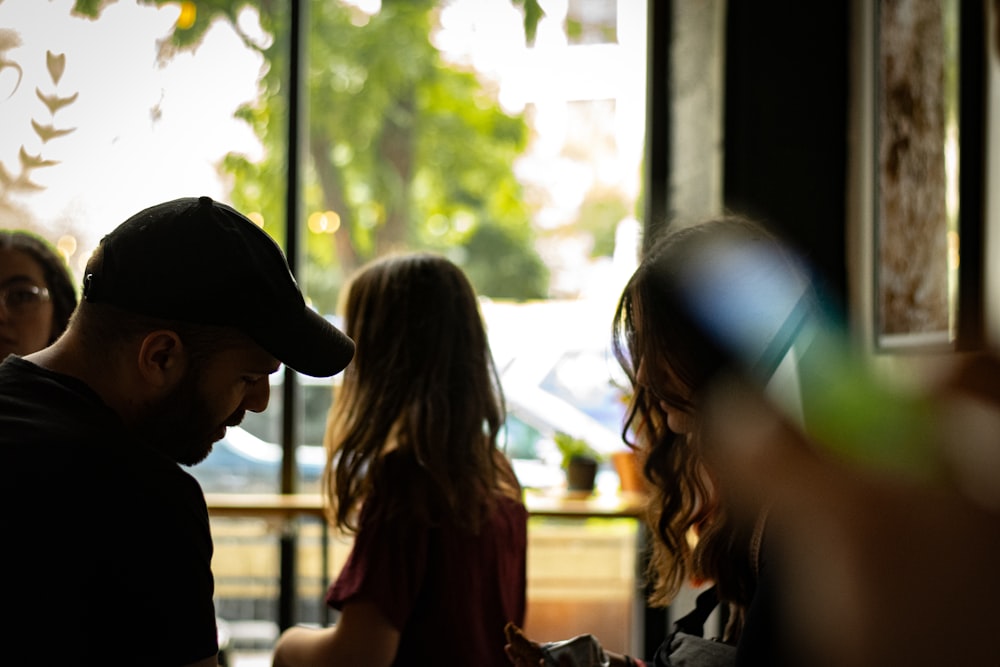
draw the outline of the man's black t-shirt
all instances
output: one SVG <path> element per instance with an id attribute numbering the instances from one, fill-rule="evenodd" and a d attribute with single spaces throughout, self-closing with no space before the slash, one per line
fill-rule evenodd
<path id="1" fill-rule="evenodd" d="M 2 509 L 4 515 L 4 574 L 0 602 L 5 610 L 1 624 L 5 654 L 31 655 L 35 664 L 105 664 L 182 665 L 213 656 L 218 650 L 213 600 L 212 547 L 206 504 L 200 486 L 182 467 L 126 432 L 120 418 L 84 383 L 11 356 L 0 365 L 0 430 Z"/>

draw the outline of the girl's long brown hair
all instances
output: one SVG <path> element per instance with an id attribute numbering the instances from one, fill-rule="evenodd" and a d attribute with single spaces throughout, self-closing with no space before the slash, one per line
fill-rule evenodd
<path id="1" fill-rule="evenodd" d="M 463 272 L 449 260 L 433 254 L 418 253 L 386 257 L 363 267 L 349 284 L 344 315 L 345 331 L 356 343 L 356 353 L 335 393 L 326 431 L 327 464 L 323 476 L 329 519 L 339 528 L 356 532 L 359 506 L 373 491 L 383 492 L 383 511 L 403 514 L 430 525 L 447 519 L 474 533 L 499 493 L 518 498 L 521 490 L 505 456 L 497 447 L 497 437 L 505 416 L 503 397 L 474 290 Z"/>
<path id="2" fill-rule="evenodd" d="M 728 603 L 737 621 L 733 631 L 738 636 L 739 620 L 753 593 L 756 582 L 749 555 L 752 526 L 732 515 L 704 462 L 699 440 L 698 396 L 728 361 L 726 354 L 704 335 L 684 311 L 676 305 L 677 267 L 698 243 L 724 234 L 741 242 L 773 241 L 773 237 L 753 222 L 729 215 L 667 233 L 651 249 L 628 282 L 618 303 L 613 328 L 613 351 L 634 389 L 623 432 L 642 456 L 644 473 L 652 486 L 646 516 L 655 535 L 648 573 L 652 583 L 651 604 L 666 605 L 674 598 L 685 581 L 695 579 L 715 581 L 721 600 Z M 693 419 L 694 429 L 688 436 L 671 433 L 662 404 L 685 412 Z M 692 547 L 691 535 L 698 536 Z"/>

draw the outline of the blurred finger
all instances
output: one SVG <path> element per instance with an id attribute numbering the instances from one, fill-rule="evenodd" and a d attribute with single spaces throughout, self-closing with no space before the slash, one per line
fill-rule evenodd
<path id="1" fill-rule="evenodd" d="M 825 473 L 805 435 L 788 422 L 768 400 L 755 388 L 736 378 L 717 383 L 707 398 L 703 409 L 705 425 L 703 435 L 710 464 L 719 477 L 727 495 L 743 506 L 760 508 L 774 501 L 776 495 L 794 492 L 800 486 L 812 487 L 824 482 Z"/>
<path id="2" fill-rule="evenodd" d="M 1000 515 L 990 514 L 947 487 L 919 484 L 908 478 L 848 464 L 830 457 L 778 414 L 758 392 L 737 382 L 719 388 L 707 402 L 707 444 L 726 496 L 747 512 L 768 510 L 765 542 L 770 544 L 780 590 L 782 625 L 793 639 L 789 647 L 799 658 L 798 664 L 845 667 L 878 664 L 991 664 L 997 653 L 989 639 L 1000 625 L 1000 614 L 994 602 L 1000 590 Z M 950 636 L 964 636 L 960 646 L 940 639 Z"/>

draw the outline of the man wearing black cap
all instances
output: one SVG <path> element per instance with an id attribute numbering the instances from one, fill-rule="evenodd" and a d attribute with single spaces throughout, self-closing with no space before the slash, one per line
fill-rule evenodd
<path id="1" fill-rule="evenodd" d="M 261 412 L 270 399 L 268 377 L 282 363 L 304 374 L 323 377 L 340 372 L 353 357 L 353 342 L 306 305 L 280 249 L 266 233 L 232 208 L 203 197 L 166 202 L 137 213 L 104 238 L 86 267 L 83 297 L 66 333 L 48 348 L 23 358 L 11 356 L 0 367 L 0 445 L 4 452 L 3 501 L 8 513 L 4 600 L 4 650 L 25 646 L 39 664 L 215 665 L 217 646 L 211 566 L 212 546 L 205 501 L 198 483 L 178 465 L 199 463 L 230 426 L 239 424 L 247 410 Z"/>

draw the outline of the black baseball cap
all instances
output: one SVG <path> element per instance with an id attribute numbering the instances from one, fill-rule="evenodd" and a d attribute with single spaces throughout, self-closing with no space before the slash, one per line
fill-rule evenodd
<path id="1" fill-rule="evenodd" d="M 84 279 L 83 298 L 89 302 L 110 304 L 142 315 L 195 324 L 231 327 L 243 332 L 278 360 L 298 372 L 315 377 L 327 377 L 342 371 L 354 356 L 354 342 L 306 304 L 281 249 L 265 231 L 231 207 L 204 196 L 177 199 L 152 206 L 132 216 L 102 239 L 100 261 L 91 261 Z"/>

